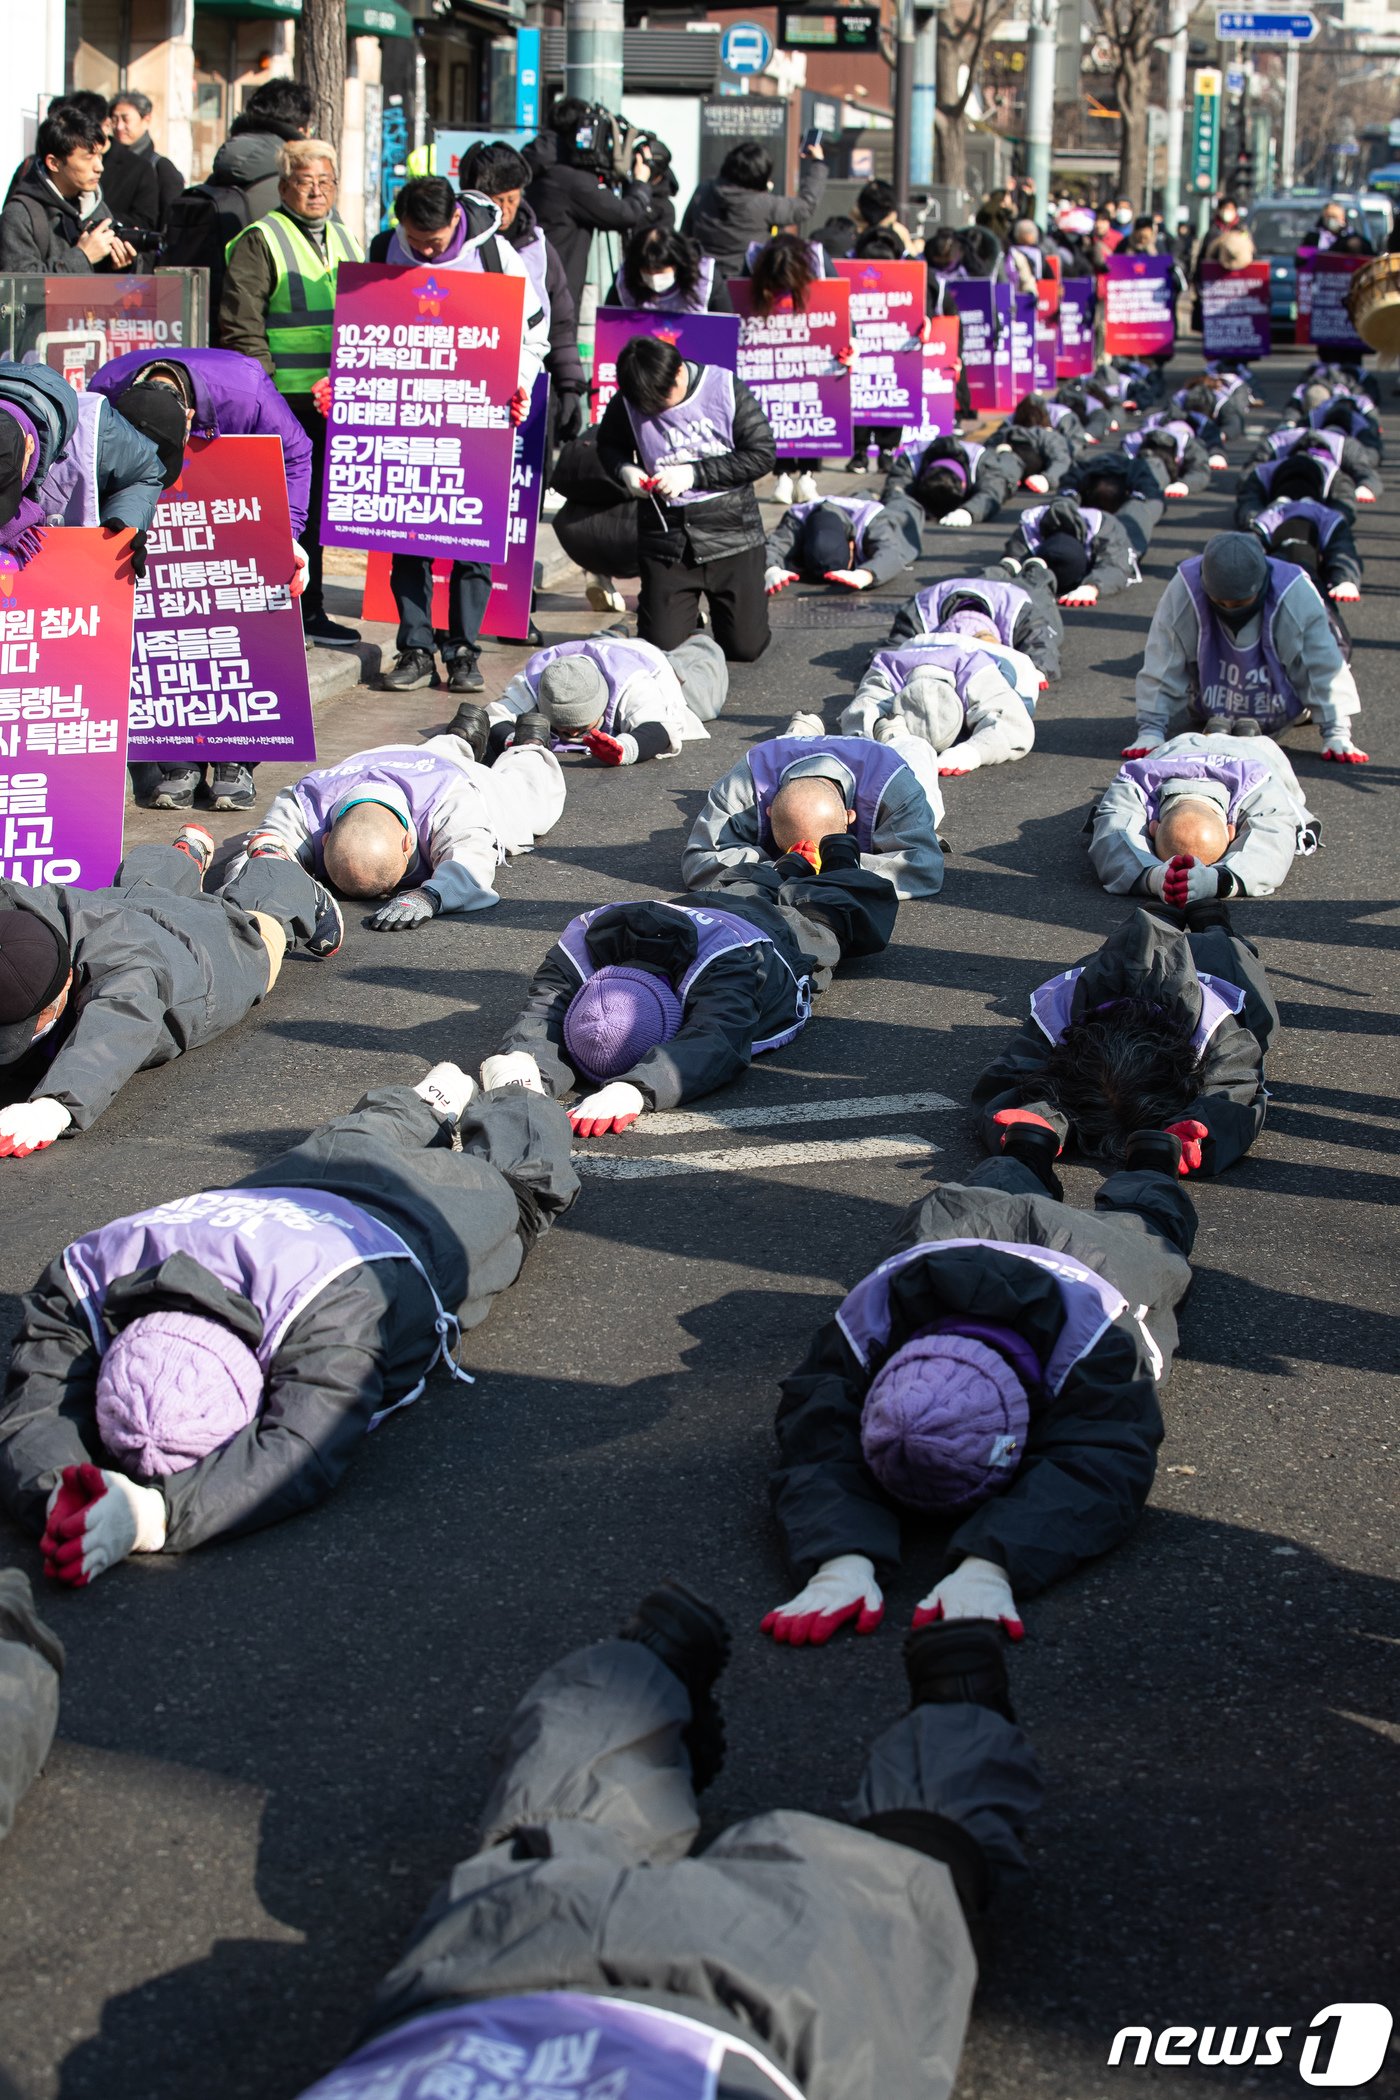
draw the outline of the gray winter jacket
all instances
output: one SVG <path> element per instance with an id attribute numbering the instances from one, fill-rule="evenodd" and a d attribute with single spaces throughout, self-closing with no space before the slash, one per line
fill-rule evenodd
<path id="1" fill-rule="evenodd" d="M 1227 759 L 1256 761 L 1268 768 L 1267 776 L 1243 794 L 1235 814 L 1236 836 L 1217 865 L 1229 871 L 1239 892 L 1252 896 L 1267 896 L 1280 887 L 1296 855 L 1315 851 L 1319 827 L 1309 811 L 1287 754 L 1271 739 L 1261 736 L 1244 741 L 1225 735 L 1188 732 L 1154 748 L 1153 761 L 1215 752 Z M 1147 894 L 1147 876 L 1162 863 L 1148 834 L 1149 804 L 1141 784 L 1124 770 L 1113 778 L 1090 817 L 1087 846 L 1094 869 L 1105 889 L 1114 894 Z"/>

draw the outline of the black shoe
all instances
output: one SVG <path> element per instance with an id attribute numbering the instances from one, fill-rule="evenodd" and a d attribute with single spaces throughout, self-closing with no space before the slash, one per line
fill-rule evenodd
<path id="1" fill-rule="evenodd" d="M 1040 556 L 1031 556 L 1021 567 L 1021 580 L 1028 585 L 1040 584 L 1054 591 L 1055 595 L 1059 595 L 1054 576 L 1048 564 Z"/>
<path id="2" fill-rule="evenodd" d="M 331 620 L 324 611 L 315 614 L 303 615 L 304 640 L 310 645 L 347 649 L 356 647 L 362 638 L 357 630 Z"/>
<path id="3" fill-rule="evenodd" d="M 979 1704 L 1014 1722 L 1001 1630 L 993 1622 L 978 1620 L 942 1621 L 917 1629 L 906 1637 L 903 1654 L 912 1708 L 927 1704 Z"/>
<path id="4" fill-rule="evenodd" d="M 1056 1200 L 1063 1199 L 1063 1187 L 1053 1167 L 1060 1150 L 1060 1142 L 1053 1130 L 1034 1125 L 1017 1123 L 1008 1126 L 1002 1144 L 1002 1154 L 1017 1160 L 1029 1168 L 1049 1194 Z"/>
<path id="5" fill-rule="evenodd" d="M 724 1720 L 713 1688 L 729 1659 L 731 1639 L 727 1625 L 717 1610 L 680 1583 L 670 1578 L 644 1597 L 635 1612 L 619 1630 L 619 1638 L 647 1646 L 684 1686 L 691 1700 L 692 1719 L 682 1735 L 690 1756 L 694 1788 L 701 1793 L 718 1775 L 725 1759 Z"/>
<path id="6" fill-rule="evenodd" d="M 1182 915 L 1186 931 L 1191 932 L 1200 932 L 1212 927 L 1217 927 L 1230 934 L 1234 932 L 1226 898 L 1218 896 L 1189 904 L 1184 909 Z"/>
<path id="7" fill-rule="evenodd" d="M 1123 1162 L 1125 1168 L 1135 1171 L 1158 1171 L 1174 1179 L 1178 1176 L 1181 1157 L 1181 1140 L 1165 1130 L 1141 1130 L 1133 1133 L 1127 1140 Z"/>
<path id="8" fill-rule="evenodd" d="M 436 677 L 434 656 L 431 651 L 419 649 L 406 649 L 399 653 L 392 668 L 380 678 L 380 689 L 392 692 L 407 692 L 433 686 Z"/>
<path id="9" fill-rule="evenodd" d="M 202 769 L 198 766 L 161 767 L 161 776 L 148 806 L 161 810 L 188 809 L 192 807 L 196 790 L 201 783 Z"/>
<path id="10" fill-rule="evenodd" d="M 458 708 L 447 728 L 446 734 L 455 735 L 468 745 L 475 760 L 481 764 L 484 760 L 492 726 L 483 707 L 464 702 Z"/>
<path id="11" fill-rule="evenodd" d="M 449 692 L 478 692 L 484 689 L 485 681 L 475 656 L 463 651 L 447 662 L 448 677 L 447 684 Z"/>
<path id="12" fill-rule="evenodd" d="M 878 468 L 880 472 L 888 474 L 894 468 L 896 461 L 896 455 L 894 451 L 887 449 L 881 449 L 878 455 Z"/>
<path id="13" fill-rule="evenodd" d="M 865 475 L 869 470 L 868 459 L 865 451 L 852 454 L 846 465 L 846 471 L 852 474 Z"/>
<path id="14" fill-rule="evenodd" d="M 530 711 L 517 717 L 514 728 L 513 743 L 516 748 L 532 745 L 541 745 L 549 749 L 553 739 L 553 729 L 548 717 L 540 711 Z"/>
<path id="15" fill-rule="evenodd" d="M 219 763 L 212 767 L 210 786 L 213 809 L 220 811 L 237 811 L 251 808 L 256 800 L 256 790 L 250 768 L 240 763 Z"/>
<path id="16" fill-rule="evenodd" d="M 314 930 L 305 943 L 306 952 L 318 959 L 327 959 L 336 953 L 343 942 L 344 932 L 343 914 L 337 901 L 327 888 L 313 879 L 317 916 Z"/>

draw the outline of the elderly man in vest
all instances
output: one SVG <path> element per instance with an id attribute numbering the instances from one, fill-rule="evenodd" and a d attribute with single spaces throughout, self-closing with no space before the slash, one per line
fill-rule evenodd
<path id="1" fill-rule="evenodd" d="M 312 396 L 329 374 L 336 282 L 340 263 L 364 261 L 363 251 L 336 211 L 338 183 L 335 149 L 323 140 L 296 138 L 282 148 L 278 207 L 246 228 L 230 243 L 218 320 L 221 346 L 257 359 L 282 394 L 312 444 L 312 466 L 305 542 L 309 570 L 302 604 L 304 632 L 309 644 L 348 648 L 360 641 L 357 630 L 331 620 L 325 612 L 320 537 L 327 437 L 326 420 Z"/>
<path id="2" fill-rule="evenodd" d="M 893 932 L 898 901 L 891 883 L 863 867 L 853 835 L 843 831 L 820 841 L 820 867 L 796 851 L 775 864 L 726 870 L 703 902 L 648 900 L 602 906 L 572 919 L 535 973 L 522 1011 L 481 1071 L 484 1085 L 523 1084 L 557 1098 L 575 1086 L 585 1094 L 569 1111 L 574 1130 L 586 1138 L 626 1130 L 645 1110 L 672 1110 L 733 1081 L 756 1056 L 784 1047 L 800 1033 L 811 1013 L 813 995 L 828 988 L 834 968 L 849 957 L 881 953 Z"/>
<path id="3" fill-rule="evenodd" d="M 944 855 L 937 828 L 943 812 L 936 756 L 922 739 L 897 731 L 882 741 L 845 737 L 782 736 L 758 743 L 711 789 L 682 854 L 682 876 L 688 890 L 704 889 L 722 879 L 722 870 L 781 863 L 792 852 L 801 852 L 816 868 L 822 865 L 822 842 L 835 834 L 853 832 L 863 867 L 890 881 L 901 901 L 936 896 L 944 880 Z"/>
<path id="4" fill-rule="evenodd" d="M 580 748 L 605 767 L 625 766 L 678 753 L 686 740 L 708 740 L 707 722 L 719 716 L 728 694 L 728 667 L 722 649 L 709 633 L 696 633 L 668 653 L 645 641 L 602 632 L 590 639 L 560 643 L 536 652 L 512 679 L 504 694 L 486 710 L 460 708 L 452 729 L 468 737 L 479 758 L 487 741 L 527 712 L 545 715 L 561 748 Z"/>
<path id="5" fill-rule="evenodd" d="M 1136 760 L 1157 749 L 1182 722 L 1237 734 L 1277 733 L 1310 712 L 1322 738 L 1322 758 L 1340 763 L 1365 764 L 1369 756 L 1354 744 L 1349 725 L 1360 706 L 1356 685 L 1316 585 L 1301 568 L 1268 556 L 1254 534 L 1237 532 L 1216 535 L 1201 556 L 1181 564 L 1155 609 L 1136 686 L 1137 730 L 1123 757 Z"/>
<path id="6" fill-rule="evenodd" d="M 1186 732 L 1123 764 L 1094 809 L 1087 829 L 1089 857 L 1101 882 L 1110 893 L 1159 898 L 1175 909 L 1236 895 L 1265 896 L 1280 888 L 1295 858 L 1316 852 L 1320 832 L 1285 752 L 1269 737 L 1238 738 L 1229 734 Z"/>
<path id="7" fill-rule="evenodd" d="M 1040 683 L 1034 664 L 1017 652 L 1005 649 L 989 634 L 975 638 L 961 633 L 928 635 L 876 651 L 855 695 L 840 714 L 840 735 L 884 740 L 903 734 L 926 743 L 936 755 L 939 777 L 959 777 L 984 766 L 1025 758 L 1034 744 L 1033 712 Z M 787 727 L 789 735 L 825 735 L 825 726 L 819 715 L 796 713 Z"/>
<path id="8" fill-rule="evenodd" d="M 146 574 L 146 536 L 165 484 L 158 450 L 98 393 L 77 393 L 47 365 L 0 362 L 0 549 L 22 568 L 38 550 L 46 526 L 101 526 L 112 532 L 132 532 L 131 559 L 138 578 Z"/>
<path id="9" fill-rule="evenodd" d="M 925 587 L 897 610 L 889 636 L 891 645 L 938 630 L 982 636 L 991 628 L 1000 644 L 1029 658 L 1038 669 L 1042 688 L 1059 677 L 1064 624 L 1058 608 L 1053 576 L 1043 561 L 1013 578 L 1011 568 L 993 567 L 983 576 L 959 576 Z"/>

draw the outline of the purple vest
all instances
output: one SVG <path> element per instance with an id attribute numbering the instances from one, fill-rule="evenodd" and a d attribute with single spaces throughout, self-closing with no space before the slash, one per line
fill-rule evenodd
<path id="1" fill-rule="evenodd" d="M 1281 458 L 1270 462 L 1255 465 L 1253 471 L 1260 487 L 1267 496 L 1271 494 L 1274 481 L 1284 462 Z M 1324 497 L 1330 491 L 1338 472 L 1337 466 L 1312 453 L 1311 455 L 1321 472 Z"/>
<path id="2" fill-rule="evenodd" d="M 1259 623 L 1259 637 L 1251 644 L 1242 644 L 1217 617 L 1201 584 L 1201 557 L 1182 563 L 1180 571 L 1197 611 L 1199 628 L 1194 701 L 1190 712 L 1201 720 L 1217 714 L 1248 716 L 1271 725 L 1296 718 L 1303 704 L 1288 680 L 1274 648 L 1273 631 L 1279 605 L 1288 587 L 1305 572 L 1295 565 L 1271 556 L 1269 560 L 1269 582 Z"/>
<path id="3" fill-rule="evenodd" d="M 1027 545 L 1033 553 L 1038 551 L 1042 542 L 1041 521 L 1050 505 L 1041 505 L 1028 508 L 1021 513 L 1020 528 Z M 1086 546 L 1091 546 L 1101 527 L 1104 513 L 1097 509 L 1081 507 L 1079 514 L 1085 522 L 1086 530 L 1084 537 Z"/>
<path id="4" fill-rule="evenodd" d="M 1120 768 L 1120 777 L 1130 780 L 1144 793 L 1150 819 L 1156 822 L 1160 813 L 1160 793 L 1163 783 L 1173 780 L 1196 779 L 1207 780 L 1226 787 L 1230 796 L 1228 818 L 1235 823 L 1242 800 L 1270 777 L 1268 767 L 1260 761 L 1201 752 L 1163 756 L 1153 755 L 1128 762 Z"/>
<path id="5" fill-rule="evenodd" d="M 550 309 L 547 284 L 548 262 L 548 245 L 543 231 L 538 228 L 529 240 L 516 249 L 537 298 L 548 314 Z"/>
<path id="6" fill-rule="evenodd" d="M 628 404 L 627 411 L 643 466 L 649 475 L 655 475 L 661 467 L 729 453 L 733 451 L 735 398 L 733 374 L 717 366 L 701 366 L 699 381 L 689 398 L 677 407 L 648 417 Z M 688 504 L 710 500 L 720 492 L 691 489 L 674 501 Z"/>
<path id="7" fill-rule="evenodd" d="M 550 664 L 562 658 L 582 656 L 595 664 L 606 682 L 608 696 L 602 719 L 603 732 L 611 734 L 619 697 L 632 678 L 638 674 L 655 677 L 664 659 L 663 652 L 642 641 L 595 637 L 586 640 L 565 642 L 539 651 L 528 660 L 524 674 L 533 694 L 537 694 L 541 677 Z"/>
<path id="8" fill-rule="evenodd" d="M 935 632 L 917 640 L 908 641 L 877 651 L 872 660 L 871 669 L 879 669 L 886 675 L 895 691 L 901 690 L 915 670 L 930 664 L 947 673 L 955 684 L 966 718 L 966 704 L 963 693 L 966 682 L 983 669 L 991 669 L 1009 683 L 1005 669 L 975 643 L 966 641 L 956 634 L 943 635 Z"/>
<path id="9" fill-rule="evenodd" d="M 647 292 L 642 300 L 637 300 L 630 293 L 620 272 L 615 281 L 611 303 L 630 310 L 641 308 L 650 311 L 703 313 L 708 310 L 714 282 L 715 260 L 707 256 L 700 259 L 699 275 L 693 292 L 687 297 L 677 285 L 665 293 Z"/>
<path id="10" fill-rule="evenodd" d="M 111 1283 L 156 1266 L 175 1254 L 189 1255 L 231 1291 L 249 1300 L 263 1321 L 263 1333 L 253 1352 L 267 1375 L 285 1333 L 302 1311 L 336 1278 L 362 1264 L 381 1261 L 408 1261 L 429 1286 L 437 1311 L 438 1347 L 414 1390 L 392 1406 L 405 1405 L 419 1393 L 428 1373 L 457 1331 L 457 1322 L 444 1311 L 430 1278 L 406 1243 L 380 1220 L 336 1194 L 295 1188 L 263 1187 L 253 1190 L 212 1189 L 115 1220 L 67 1246 L 63 1255 L 65 1273 L 82 1306 L 99 1355 L 109 1343 L 101 1312 Z M 370 1427 L 394 1409 L 382 1409 Z M 447 1357 L 454 1376 L 466 1378 Z"/>
<path id="11" fill-rule="evenodd" d="M 830 754 L 854 780 L 855 833 L 860 852 L 870 853 L 880 806 L 890 782 L 908 767 L 892 747 L 863 738 L 827 737 L 816 739 L 780 737 L 763 741 L 751 747 L 746 759 L 754 788 L 760 840 L 766 852 L 775 851 L 768 817 L 772 801 L 791 769 L 803 760 Z"/>
<path id="12" fill-rule="evenodd" d="M 858 554 L 862 547 L 864 535 L 871 521 L 884 508 L 880 502 L 868 499 L 826 498 L 811 502 L 791 505 L 787 514 L 801 523 L 810 513 L 823 504 L 841 509 L 849 516 Z"/>
<path id="13" fill-rule="evenodd" d="M 698 938 L 696 957 L 682 977 L 676 991 L 684 1005 L 700 975 L 720 956 L 740 948 L 769 946 L 787 971 L 794 988 L 795 1021 L 776 1035 L 752 1043 L 755 1056 L 781 1048 L 795 1039 L 811 1016 L 812 996 L 809 979 L 797 978 L 769 934 L 736 914 L 712 908 L 657 902 L 660 907 L 687 919 L 695 926 Z M 573 919 L 561 935 L 558 943 L 585 984 L 600 967 L 594 962 L 586 941 L 587 928 L 601 913 L 617 908 L 606 904 Z"/>
<path id="14" fill-rule="evenodd" d="M 1043 251 L 1036 247 L 1013 243 L 1011 253 L 1021 256 L 1030 266 L 1034 276 L 1039 280 L 1044 278 L 1045 274 Z"/>
<path id="15" fill-rule="evenodd" d="M 1121 440 L 1120 449 L 1131 457 L 1140 453 L 1145 437 L 1149 434 L 1167 434 L 1172 438 L 1175 449 L 1176 463 L 1180 465 L 1188 445 L 1196 434 L 1187 423 L 1162 419 L 1148 419 L 1140 431 L 1128 435 Z"/>
<path id="16" fill-rule="evenodd" d="M 1075 988 L 1083 973 L 1081 966 L 1067 971 L 1041 985 L 1031 994 L 1030 1007 L 1032 1018 L 1052 1044 L 1060 1041 L 1073 1018 L 1073 1001 Z M 1199 1055 L 1225 1019 L 1240 1012 L 1246 999 L 1243 991 L 1226 980 L 1198 971 L 1197 978 L 1202 994 L 1202 1010 L 1191 1039 L 1192 1046 Z"/>
<path id="17" fill-rule="evenodd" d="M 305 775 L 293 793 L 311 833 L 317 868 L 322 868 L 322 843 L 334 810 L 348 797 L 357 792 L 372 800 L 376 784 L 396 785 L 406 797 L 421 858 L 429 859 L 434 818 L 443 795 L 461 784 L 462 772 L 449 761 L 417 747 L 388 747 L 377 753 L 352 756 L 337 766 Z"/>
<path id="18" fill-rule="evenodd" d="M 1051 1395 L 1057 1394 L 1074 1366 L 1098 1343 L 1108 1327 L 1128 1309 L 1127 1300 L 1104 1278 L 1071 1255 L 1028 1244 L 981 1238 L 955 1238 L 923 1243 L 887 1259 L 850 1292 L 837 1311 L 836 1320 L 862 1367 L 869 1370 L 872 1356 L 883 1351 L 890 1338 L 892 1325 L 891 1292 L 894 1276 L 924 1256 L 966 1247 L 981 1247 L 1032 1262 L 1055 1277 L 1064 1310 L 1064 1325 L 1042 1370 L 1045 1387 Z"/>
<path id="19" fill-rule="evenodd" d="M 1273 503 L 1256 515 L 1252 522 L 1254 530 L 1268 541 L 1288 519 L 1300 517 L 1310 520 L 1316 528 L 1319 547 L 1325 549 L 1343 522 L 1343 514 L 1332 505 L 1311 499 L 1293 499 Z"/>
<path id="20" fill-rule="evenodd" d="M 1332 400 L 1311 411 L 1308 418 L 1309 426 L 1315 431 L 1320 430 L 1324 418 L 1342 409 L 1348 414 L 1349 430 L 1338 435 L 1351 435 L 1374 445 L 1379 442 L 1380 434 L 1376 423 L 1352 397 L 1334 396 Z"/>
<path id="21" fill-rule="evenodd" d="M 1296 426 L 1275 431 L 1265 441 L 1267 449 L 1275 460 L 1280 460 L 1305 445 L 1309 453 L 1315 454 L 1320 446 L 1331 455 L 1335 468 L 1340 468 L 1346 439 L 1343 433 L 1333 430 L 1319 430 Z"/>
<path id="22" fill-rule="evenodd" d="M 72 437 L 61 455 L 55 460 L 35 494 L 45 508 L 47 524 L 90 527 L 100 524 L 97 465 L 100 419 L 109 408 L 102 394 L 85 390 L 78 395 L 78 418 Z"/>
<path id="23" fill-rule="evenodd" d="M 1047 402 L 1046 407 L 1050 426 L 1059 429 L 1067 419 L 1078 423 L 1078 418 L 1069 406 L 1056 402 Z"/>
<path id="24" fill-rule="evenodd" d="M 957 578 L 927 587 L 916 595 L 914 605 L 926 632 L 936 629 L 944 616 L 943 609 L 945 602 L 954 595 L 973 594 L 985 608 L 1003 643 L 1012 647 L 1016 623 L 1023 612 L 1032 606 L 1030 593 L 1022 586 L 971 577 Z"/>
<path id="25" fill-rule="evenodd" d="M 970 494 L 975 483 L 977 468 L 984 451 L 984 446 L 969 439 L 958 438 L 951 450 L 947 438 L 937 437 L 926 441 L 901 444 L 898 456 L 908 459 L 915 479 L 919 477 L 927 454 L 936 449 L 941 457 L 966 466 L 967 486 Z M 931 464 L 939 464 L 936 458 Z"/>

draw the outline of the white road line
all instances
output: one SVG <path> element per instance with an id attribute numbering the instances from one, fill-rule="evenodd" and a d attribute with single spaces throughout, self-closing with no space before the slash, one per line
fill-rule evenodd
<path id="1" fill-rule="evenodd" d="M 826 1162 L 845 1163 L 932 1154 L 940 1148 L 920 1135 L 900 1133 L 859 1139 L 785 1143 L 736 1149 L 719 1149 L 635 1157 L 620 1157 L 592 1148 L 575 1151 L 572 1162 L 579 1173 L 588 1178 L 635 1180 L 704 1173 L 753 1173 L 766 1169 L 802 1167 Z"/>
<path id="2" fill-rule="evenodd" d="M 883 1116 L 953 1111 L 958 1105 L 953 1099 L 934 1091 L 874 1097 L 825 1098 L 790 1104 L 655 1113 L 644 1116 L 635 1127 L 636 1135 L 680 1135 L 714 1130 L 724 1131 Z"/>

